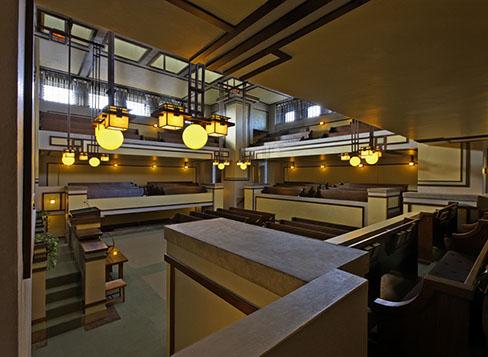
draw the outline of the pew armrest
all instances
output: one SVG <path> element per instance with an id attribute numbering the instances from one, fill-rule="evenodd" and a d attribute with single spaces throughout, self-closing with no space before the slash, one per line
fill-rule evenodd
<path id="1" fill-rule="evenodd" d="M 371 307 L 374 313 L 378 315 L 379 319 L 383 316 L 407 316 L 417 309 L 416 301 L 420 295 L 417 295 L 412 298 L 407 300 L 397 302 L 395 301 L 391 301 L 379 298 L 375 299 Z"/>

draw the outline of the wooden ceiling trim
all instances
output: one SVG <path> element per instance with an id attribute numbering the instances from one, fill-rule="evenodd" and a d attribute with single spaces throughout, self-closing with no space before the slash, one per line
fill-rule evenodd
<path id="1" fill-rule="evenodd" d="M 165 0 L 168 2 L 189 13 L 200 18 L 201 19 L 227 32 L 233 31 L 235 27 L 233 25 L 202 8 L 188 1 L 184 0 Z"/>
<path id="2" fill-rule="evenodd" d="M 274 51 L 273 54 L 279 57 L 279 58 L 260 67 L 244 75 L 239 78 L 240 80 L 245 81 L 267 70 L 285 62 L 293 58 L 289 55 L 281 51 Z"/>
<path id="3" fill-rule="evenodd" d="M 331 2 L 333 0 L 308 0 L 291 11 L 290 11 L 279 19 L 271 24 L 267 26 L 258 33 L 244 41 L 232 49 L 221 55 L 211 60 L 207 63 L 207 67 L 212 70 L 218 70 L 218 68 L 252 48 L 263 41 L 268 39 L 280 32 L 286 28 L 304 18 L 321 7 Z"/>
<path id="4" fill-rule="evenodd" d="M 191 61 L 195 63 L 202 62 L 206 61 L 209 55 L 232 39 L 255 23 L 256 21 L 265 16 L 276 8 L 280 5 L 284 3 L 284 0 L 269 0 L 258 8 L 244 19 L 236 25 L 236 27 L 230 32 L 228 32 L 213 42 L 203 48 L 190 58 L 190 62 Z"/>
<path id="5" fill-rule="evenodd" d="M 237 64 L 223 71 L 223 75 L 229 75 L 236 71 L 245 67 L 251 63 L 269 54 L 279 50 L 279 49 L 322 26 L 338 18 L 368 2 L 370 0 L 352 0 L 322 17 L 290 35 L 278 41 L 267 48 L 260 51 Z"/>

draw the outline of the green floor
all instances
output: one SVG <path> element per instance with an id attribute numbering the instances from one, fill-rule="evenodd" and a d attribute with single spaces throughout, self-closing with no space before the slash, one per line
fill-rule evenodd
<path id="1" fill-rule="evenodd" d="M 163 259 L 164 242 L 163 237 L 163 228 L 160 224 L 142 227 L 121 229 L 103 235 L 108 243 L 114 238 L 116 246 L 128 257 L 129 262 L 125 264 L 124 277 L 128 284 L 126 291 L 126 302 L 116 304 L 116 310 L 122 319 L 88 331 L 80 328 L 49 339 L 47 346 L 33 350 L 33 357 L 80 356 L 88 356 L 92 357 L 103 356 L 163 356 L 165 352 L 165 277 Z"/>

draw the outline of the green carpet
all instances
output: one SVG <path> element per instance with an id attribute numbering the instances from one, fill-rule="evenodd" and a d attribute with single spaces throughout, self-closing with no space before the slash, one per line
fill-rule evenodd
<path id="1" fill-rule="evenodd" d="M 33 357 L 82 356 L 96 357 L 101 356 L 165 356 L 165 276 L 163 258 L 164 245 L 162 224 L 141 227 L 121 229 L 103 235 L 107 242 L 111 245 L 111 238 L 115 239 L 115 244 L 130 261 L 124 265 L 124 279 L 128 284 L 125 303 L 117 303 L 115 307 L 121 319 L 89 331 L 79 328 L 49 339 L 46 346 L 33 351 Z"/>

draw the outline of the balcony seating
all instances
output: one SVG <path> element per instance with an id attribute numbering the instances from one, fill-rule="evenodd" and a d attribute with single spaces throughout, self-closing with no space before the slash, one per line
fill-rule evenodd
<path id="1" fill-rule="evenodd" d="M 82 186 L 87 187 L 87 198 L 90 199 L 103 198 L 126 197 L 139 197 L 144 195 L 144 189 L 135 184 L 131 182 L 109 182 L 91 183 L 69 183 L 69 186 Z"/>
<path id="2" fill-rule="evenodd" d="M 158 133 L 157 141 L 163 142 L 184 144 L 183 143 L 182 136 L 182 131 L 161 130 Z M 217 147 L 219 146 L 219 138 L 211 137 L 209 137 L 206 146 Z"/>
<path id="3" fill-rule="evenodd" d="M 196 193 L 200 193 L 207 192 L 205 187 L 199 185 L 195 183 L 189 182 L 148 182 L 146 186 L 146 195 L 150 196 L 159 195 L 185 194 Z"/>

